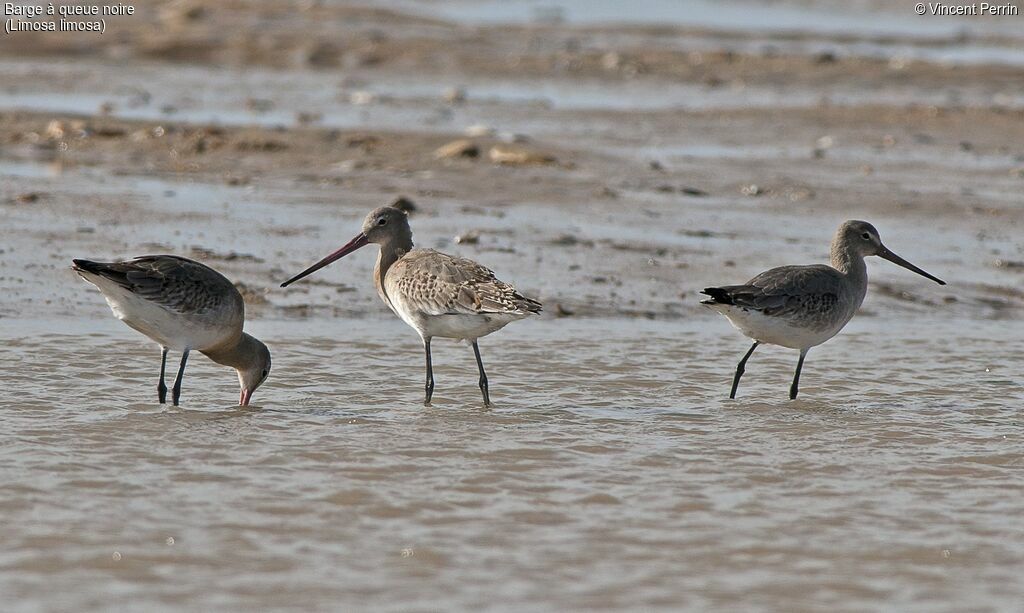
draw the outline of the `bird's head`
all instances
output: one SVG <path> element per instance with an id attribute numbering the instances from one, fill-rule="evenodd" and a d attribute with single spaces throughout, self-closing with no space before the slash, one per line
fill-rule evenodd
<path id="1" fill-rule="evenodd" d="M 247 350 L 247 359 L 244 366 L 236 368 L 240 386 L 239 406 L 248 406 L 255 391 L 268 377 L 271 369 L 271 356 L 268 348 L 260 341 L 253 338 Z"/>

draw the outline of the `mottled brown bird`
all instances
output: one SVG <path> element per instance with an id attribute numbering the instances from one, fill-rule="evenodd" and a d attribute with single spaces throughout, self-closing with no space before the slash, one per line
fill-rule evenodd
<path id="1" fill-rule="evenodd" d="M 429 249 L 414 249 L 411 230 L 405 212 L 391 207 L 381 207 L 369 213 L 365 219 L 360 233 L 347 244 L 282 284 L 286 286 L 371 243 L 379 244 L 380 250 L 374 271 L 374 282 L 382 301 L 399 317 L 418 332 L 422 339 L 426 360 L 425 404 L 429 404 L 434 390 L 431 355 L 431 338 L 438 337 L 469 341 L 473 347 L 479 372 L 479 384 L 485 405 L 490 405 L 488 380 L 481 360 L 478 339 L 500 329 L 511 322 L 541 312 L 540 302 L 522 295 L 511 285 L 499 280 L 492 271 L 471 260 L 452 256 Z"/>

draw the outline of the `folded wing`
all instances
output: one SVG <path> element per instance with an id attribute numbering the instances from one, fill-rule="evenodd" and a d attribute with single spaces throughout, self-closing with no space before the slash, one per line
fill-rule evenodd
<path id="1" fill-rule="evenodd" d="M 705 304 L 731 305 L 750 310 L 758 311 L 768 316 L 786 317 L 798 313 L 830 309 L 837 303 L 843 287 L 840 273 L 831 267 L 823 265 L 807 266 L 784 266 L 765 271 L 744 284 L 738 285 L 706 288 L 701 292 L 712 297 Z"/>
<path id="2" fill-rule="evenodd" d="M 167 255 L 139 257 L 128 261 L 107 263 L 94 262 L 86 260 L 74 260 L 75 268 L 94 275 L 113 283 L 139 297 L 177 313 L 193 315 L 214 311 L 230 306 L 227 302 L 241 299 L 237 291 L 228 279 L 206 266 L 183 257 Z"/>
<path id="3" fill-rule="evenodd" d="M 541 312 L 541 303 L 519 293 L 513 286 L 498 279 L 492 271 L 471 260 L 452 256 L 428 249 L 419 249 L 411 252 L 394 264 L 388 272 L 387 286 L 389 295 L 393 290 L 400 292 L 405 300 L 422 312 L 432 315 L 457 314 L 499 314 L 524 315 Z"/>

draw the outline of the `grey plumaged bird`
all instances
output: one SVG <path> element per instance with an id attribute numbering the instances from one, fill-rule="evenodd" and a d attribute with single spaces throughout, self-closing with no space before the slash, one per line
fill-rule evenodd
<path id="1" fill-rule="evenodd" d="M 861 305 L 867 290 L 866 256 L 879 256 L 945 286 L 944 282 L 901 258 L 884 246 L 876 229 L 868 222 L 852 220 L 843 223 L 836 232 L 831 245 L 831 265 L 785 266 L 771 269 L 756 276 L 745 284 L 706 288 L 701 292 L 712 297 L 702 303 L 724 315 L 737 329 L 755 342 L 737 365 L 729 398 L 734 398 L 747 361 L 759 344 L 766 343 L 799 350 L 800 356 L 790 391 L 791 400 L 797 397 L 801 372 L 805 357 L 810 348 L 821 344 L 833 337 L 850 321 Z"/>
<path id="2" fill-rule="evenodd" d="M 158 396 L 160 404 L 166 401 L 165 367 L 169 349 L 182 352 L 179 369 L 172 390 L 172 403 L 178 405 L 185 366 L 190 352 L 199 351 L 216 363 L 232 367 L 237 371 L 240 388 L 239 406 L 248 406 L 253 393 L 268 377 L 271 366 L 270 352 L 262 342 L 244 332 L 244 302 L 242 296 L 230 281 L 218 272 L 198 262 L 174 255 L 150 255 L 119 262 L 102 263 L 75 258 L 73 269 L 102 292 L 115 316 L 160 345 L 162 352 Z"/>

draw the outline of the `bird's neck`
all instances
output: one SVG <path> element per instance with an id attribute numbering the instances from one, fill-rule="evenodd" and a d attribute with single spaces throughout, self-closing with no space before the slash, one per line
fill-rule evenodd
<path id="1" fill-rule="evenodd" d="M 381 244 L 374 272 L 374 279 L 375 285 L 382 300 L 393 309 L 384 284 L 387 273 L 390 267 L 413 248 L 411 233 Z"/>
<path id="2" fill-rule="evenodd" d="M 867 285 L 867 271 L 864 256 L 843 240 L 839 239 L 832 242 L 831 251 L 831 263 L 832 267 L 847 276 L 852 283 L 851 285 L 864 291 Z"/>
<path id="3" fill-rule="evenodd" d="M 203 350 L 202 353 L 216 363 L 238 369 L 245 369 L 258 354 L 259 341 L 246 333 L 242 332 L 235 341 L 226 343 L 211 349 Z"/>

